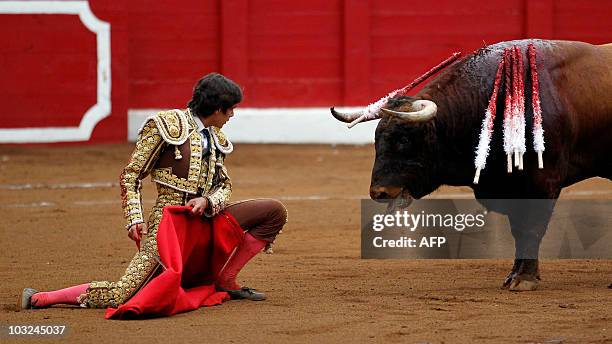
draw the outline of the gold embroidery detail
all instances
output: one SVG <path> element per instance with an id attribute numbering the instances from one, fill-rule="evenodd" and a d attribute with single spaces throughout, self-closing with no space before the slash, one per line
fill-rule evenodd
<path id="1" fill-rule="evenodd" d="M 172 125 L 169 129 L 170 134 L 173 138 L 178 137 L 179 137 L 180 133 L 178 126 Z"/>
<path id="2" fill-rule="evenodd" d="M 149 120 L 144 125 L 140 132 L 135 148 L 128 163 L 124 169 L 120 177 L 120 184 L 123 210 L 126 221 L 126 228 L 134 224 L 144 222 L 142 210 L 140 190 L 142 186 L 141 180 L 146 177 L 149 173 L 154 161 L 156 161 L 163 147 L 163 141 L 159 133 L 157 126 L 153 120 Z"/>
<path id="3" fill-rule="evenodd" d="M 171 110 L 157 113 L 153 118 L 159 130 L 161 137 L 170 144 L 175 145 L 181 145 L 189 138 L 189 120 L 186 114 L 180 110 Z"/>
<path id="4" fill-rule="evenodd" d="M 201 135 L 194 131 L 190 136 L 190 147 L 191 151 L 188 175 L 187 179 L 179 177 L 172 173 L 172 168 L 162 168 L 154 169 L 151 174 L 154 182 L 191 194 L 196 194 L 198 190 L 198 180 L 201 174 L 202 148 Z"/>
<path id="5" fill-rule="evenodd" d="M 223 164 L 224 156 L 220 154 L 218 163 L 216 163 L 219 167 L 217 170 L 217 175 L 213 177 L 209 177 L 205 194 L 209 202 L 209 207 L 205 212 L 205 216 L 211 217 L 217 214 L 222 210 L 223 210 L 230 199 L 232 191 L 232 187 L 231 180 L 224 165 Z M 213 182 L 216 187 L 211 189 Z"/>
<path id="6" fill-rule="evenodd" d="M 136 253 L 125 272 L 119 281 L 115 282 L 105 281 L 97 281 L 91 282 L 87 292 L 79 297 L 79 303 L 84 306 L 94 308 L 116 307 L 124 303 L 131 297 L 149 280 L 159 267 L 154 257 L 158 257 L 157 244 L 157 232 L 164 206 L 173 205 L 184 205 L 184 193 L 172 189 L 158 184 L 158 197 L 150 215 L 148 223 L 149 232 L 143 239 L 140 252 Z"/>
<path id="7" fill-rule="evenodd" d="M 211 132 L 211 136 L 213 136 L 216 147 L 224 154 L 228 154 L 232 153 L 233 149 L 233 145 L 229 140 L 225 134 L 219 128 L 215 127 L 210 127 L 212 128 Z"/>
<path id="8" fill-rule="evenodd" d="M 180 146 L 175 146 L 175 151 L 174 149 L 175 156 L 175 160 L 179 160 L 183 158 L 182 157 L 179 147 Z"/>

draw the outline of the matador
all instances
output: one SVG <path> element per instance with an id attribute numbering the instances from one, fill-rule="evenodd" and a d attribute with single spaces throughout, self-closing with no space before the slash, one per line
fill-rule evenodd
<path id="1" fill-rule="evenodd" d="M 21 300 L 21 308 L 40 308 L 58 304 L 71 304 L 94 308 L 118 307 L 132 297 L 144 285 L 160 271 L 156 234 L 165 206 L 187 205 L 192 207 L 192 212 L 199 216 L 212 217 L 224 210 L 234 217 L 246 234 L 236 250 L 225 265 L 216 282 L 216 289 L 227 291 L 232 299 L 265 300 L 265 294 L 254 289 L 239 286 L 236 281 L 237 274 L 250 259 L 272 243 L 287 221 L 287 211 L 282 203 L 273 199 L 252 199 L 231 203 L 232 184 L 224 161 L 233 150 L 233 145 L 220 128 L 233 116 L 235 107 L 242 99 L 242 91 L 236 83 L 220 74 L 212 73 L 199 80 L 194 89 L 193 96 L 186 109 L 159 112 L 147 119 L 140 130 L 134 151 L 120 178 L 122 205 L 129 237 L 138 242 L 140 248 L 129 264 L 123 276 L 117 281 L 96 281 L 50 292 L 42 292 L 29 288 L 24 289 Z M 142 203 L 141 188 L 143 179 L 150 175 L 157 188 L 157 198 L 146 223 Z"/>

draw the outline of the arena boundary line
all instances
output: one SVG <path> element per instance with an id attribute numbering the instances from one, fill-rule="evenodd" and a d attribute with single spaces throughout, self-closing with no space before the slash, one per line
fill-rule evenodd
<path id="1" fill-rule="evenodd" d="M 32 184 L 28 183 L 22 184 L 0 184 L 0 190 L 21 190 L 44 189 L 84 189 L 107 188 L 111 188 L 120 186 L 118 182 L 85 182 L 83 183 L 59 183 L 55 184 L 45 183 L 36 183 Z"/>
<path id="2" fill-rule="evenodd" d="M 38 189 L 85 189 L 108 188 L 114 188 L 119 186 L 119 182 L 108 182 L 78 182 L 56 183 L 33 183 L 11 184 L 0 184 L 0 190 L 16 191 Z M 310 199 L 314 200 L 327 199 L 355 199 L 368 198 L 368 195 L 345 197 L 337 197 L 322 195 L 288 195 L 284 196 L 276 196 L 274 197 L 290 200 L 299 200 Z M 575 196 L 604 195 L 612 194 L 612 190 L 577 190 L 575 191 L 569 191 L 564 194 Z M 429 198 L 438 198 L 473 197 L 473 193 L 469 192 L 459 192 L 455 193 L 440 193 L 429 196 Z"/>
<path id="3" fill-rule="evenodd" d="M 341 197 L 317 195 L 306 195 L 302 196 L 269 196 L 282 201 L 356 201 L 367 198 L 367 195 L 359 196 L 351 196 Z M 19 203 L 8 203 L 0 204 L 0 208 L 16 208 L 39 207 L 52 207 L 57 206 L 57 203 L 49 201 L 37 201 L 39 202 Z M 94 201 L 74 201 L 66 205 L 71 206 L 83 206 L 116 205 L 120 205 L 121 201 L 117 199 L 113 199 L 101 200 L 99 199 Z M 473 199 L 473 193 L 442 193 L 428 198 L 433 199 Z M 602 191 L 577 191 L 567 193 L 568 196 L 579 196 L 602 195 L 612 195 L 612 192 Z M 142 200 L 146 204 L 154 204 L 153 200 Z M 240 197 L 246 199 L 254 198 L 256 197 Z"/>

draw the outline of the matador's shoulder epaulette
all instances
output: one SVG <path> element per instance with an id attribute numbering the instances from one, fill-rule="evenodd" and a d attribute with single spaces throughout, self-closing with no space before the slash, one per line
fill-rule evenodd
<path id="1" fill-rule="evenodd" d="M 183 111 L 174 109 L 176 110 L 161 111 L 151 117 L 147 120 L 152 119 L 155 123 L 164 141 L 172 145 L 181 145 L 186 141 L 189 136 L 190 130 L 190 124 L 188 116 Z"/>
<path id="2" fill-rule="evenodd" d="M 233 150 L 233 145 L 224 133 L 220 129 L 216 127 L 212 127 L 212 134 L 216 147 L 224 154 L 230 154 Z"/>

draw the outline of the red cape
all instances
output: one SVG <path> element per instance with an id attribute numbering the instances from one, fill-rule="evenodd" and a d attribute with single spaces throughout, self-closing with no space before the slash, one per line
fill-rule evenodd
<path id="1" fill-rule="evenodd" d="M 191 207 L 179 206 L 169 206 L 164 208 L 157 234 L 157 242 L 160 258 L 167 269 L 153 279 L 124 304 L 115 309 L 111 308 L 107 309 L 105 319 L 131 319 L 149 317 L 167 316 L 196 309 L 203 306 L 217 305 L 230 298 L 227 293 L 215 291 L 214 282 L 223 266 L 243 237 L 243 230 L 230 214 L 223 212 L 209 220 L 189 215 Z"/>

